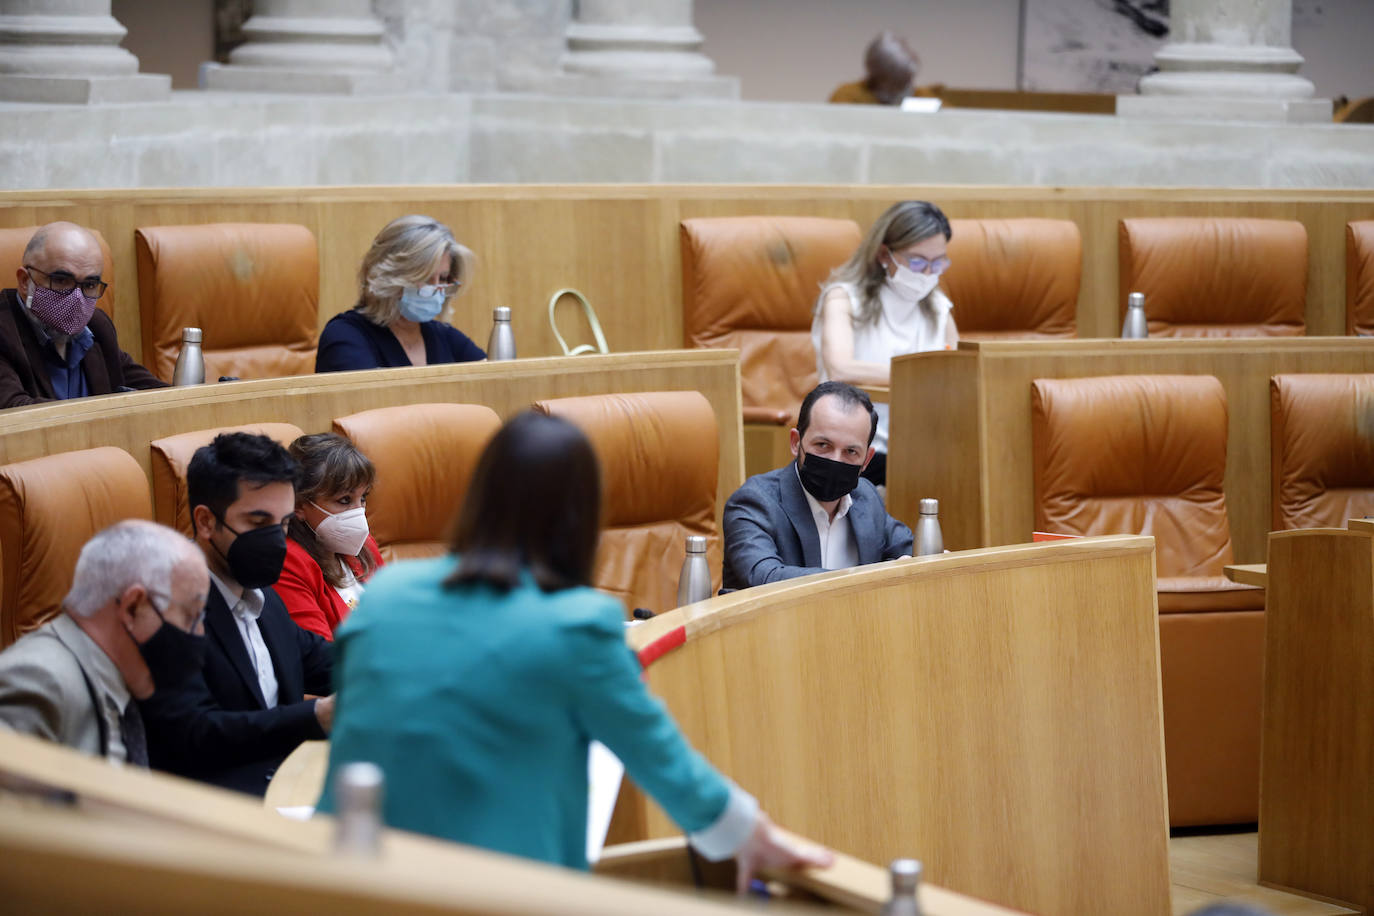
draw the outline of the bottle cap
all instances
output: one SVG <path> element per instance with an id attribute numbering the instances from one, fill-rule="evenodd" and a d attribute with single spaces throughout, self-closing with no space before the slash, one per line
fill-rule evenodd
<path id="1" fill-rule="evenodd" d="M 897 859 L 892 861 L 889 868 L 894 896 L 912 894 L 917 890 L 922 874 L 922 862 L 912 859 Z"/>
<path id="2" fill-rule="evenodd" d="M 511 309 L 508 307 L 495 307 L 493 314 L 494 320 L 499 321 L 509 321 L 511 318 Z"/>
<path id="3" fill-rule="evenodd" d="M 184 343 L 200 343 L 202 340 L 202 329 L 194 327 L 188 327 L 183 329 L 183 334 L 182 339 Z"/>
<path id="4" fill-rule="evenodd" d="M 384 780 L 383 772 L 377 765 L 369 762 L 352 762 L 341 767 L 335 777 L 335 792 L 340 810 L 373 810 L 380 807 Z"/>
<path id="5" fill-rule="evenodd" d="M 919 511 L 921 515 L 937 515 L 939 508 L 938 499 L 932 498 L 922 498 L 919 503 Z"/>
<path id="6" fill-rule="evenodd" d="M 707 547 L 707 537 L 698 535 L 686 536 L 686 553 L 702 554 L 706 553 Z"/>
<path id="7" fill-rule="evenodd" d="M 1137 307 L 1143 308 L 1145 300 L 1144 294 L 1139 292 L 1131 292 L 1128 296 L 1128 307 L 1132 308 Z"/>

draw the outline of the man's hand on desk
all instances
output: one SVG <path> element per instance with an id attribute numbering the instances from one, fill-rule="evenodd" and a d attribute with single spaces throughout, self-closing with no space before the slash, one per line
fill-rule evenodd
<path id="1" fill-rule="evenodd" d="M 323 730 L 328 734 L 332 729 L 332 721 L 334 710 L 335 695 L 332 694 L 328 696 L 318 698 L 315 702 L 315 714 Z"/>

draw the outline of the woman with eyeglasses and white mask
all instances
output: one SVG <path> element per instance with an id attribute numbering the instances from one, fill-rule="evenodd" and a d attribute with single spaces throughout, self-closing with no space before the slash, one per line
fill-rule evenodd
<path id="1" fill-rule="evenodd" d="M 832 272 L 818 299 L 812 326 L 812 340 L 817 355 L 819 381 L 835 380 L 858 386 L 890 384 L 890 360 L 906 353 L 955 348 L 959 339 L 950 301 L 939 288 L 939 277 L 950 265 L 946 247 L 952 233 L 948 219 L 935 204 L 924 201 L 904 201 L 891 206 L 873 225 L 851 258 Z M 885 484 L 889 405 L 877 403 L 878 428 L 872 445 L 878 450 L 862 475 L 877 485 Z"/>
<path id="2" fill-rule="evenodd" d="M 472 252 L 456 241 L 449 227 L 427 216 L 411 215 L 393 220 L 376 236 L 359 269 L 359 298 L 354 308 L 333 317 L 320 335 L 315 372 L 342 371 L 484 360 L 486 353 L 462 332 L 439 319 L 449 301 L 461 292 L 471 273 Z"/>
<path id="3" fill-rule="evenodd" d="M 273 588 L 297 625 L 332 641 L 334 632 L 362 596 L 364 584 L 383 563 L 377 544 L 370 534 L 364 507 L 376 476 L 373 463 L 346 438 L 330 433 L 303 435 L 290 444 L 288 452 L 302 467 L 296 491 L 296 510 L 288 522 L 287 553 L 280 576 Z"/>

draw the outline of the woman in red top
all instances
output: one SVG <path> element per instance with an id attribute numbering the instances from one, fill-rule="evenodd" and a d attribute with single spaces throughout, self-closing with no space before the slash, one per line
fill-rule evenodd
<path id="1" fill-rule="evenodd" d="M 288 525 L 287 552 L 281 575 L 274 588 L 298 626 L 332 640 L 334 631 L 361 597 L 364 583 L 383 562 L 368 528 L 364 507 L 376 474 L 372 462 L 345 438 L 330 433 L 303 435 L 292 443 L 288 451 L 302 466 L 301 480 L 296 489 L 296 510 Z"/>

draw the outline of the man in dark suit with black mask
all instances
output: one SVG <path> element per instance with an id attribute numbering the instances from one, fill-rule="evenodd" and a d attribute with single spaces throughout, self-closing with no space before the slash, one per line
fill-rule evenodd
<path id="1" fill-rule="evenodd" d="M 868 396 L 861 390 L 837 381 L 827 381 L 814 388 L 801 403 L 797 427 L 790 431 L 790 447 L 796 460 L 777 470 L 751 477 L 728 499 L 723 513 L 724 545 L 723 589 L 734 590 L 828 570 L 848 568 L 912 555 L 914 538 L 909 528 L 888 514 L 875 486 L 859 475 L 875 453 L 872 445 L 878 418 Z"/>
<path id="2" fill-rule="evenodd" d="M 328 642 L 296 625 L 270 587 L 280 574 L 286 551 L 284 526 L 295 510 L 295 484 L 300 467 L 279 444 L 264 436 L 226 432 L 193 454 L 186 477 L 195 541 L 204 554 L 211 576 L 205 623 L 207 654 L 202 673 L 175 690 L 159 690 L 141 705 L 147 728 L 150 762 L 153 767 L 239 791 L 262 795 L 281 760 L 304 740 L 325 738 L 332 721 L 332 652 Z"/>

